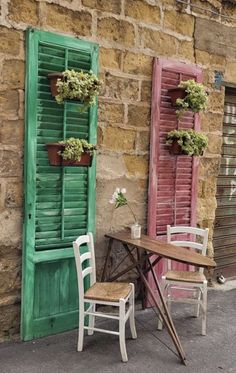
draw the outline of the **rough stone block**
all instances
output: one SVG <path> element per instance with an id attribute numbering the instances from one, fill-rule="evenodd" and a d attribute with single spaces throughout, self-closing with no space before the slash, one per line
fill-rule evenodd
<path id="1" fill-rule="evenodd" d="M 123 156 L 128 175 L 132 177 L 137 177 L 146 178 L 148 174 L 148 160 L 146 156 L 126 155 Z"/>
<path id="2" fill-rule="evenodd" d="M 138 100 L 139 88 L 138 81 L 136 80 L 119 77 L 115 76 L 111 76 L 110 74 L 107 74 L 106 79 L 106 96 L 111 98 L 123 100 L 132 100 L 136 101 Z"/>
<path id="3" fill-rule="evenodd" d="M 0 125 L 0 142 L 4 145 L 16 145 L 21 149 L 23 149 L 23 135 L 24 127 L 23 122 L 22 120 L 18 120 L 12 121 L 4 120 Z"/>
<path id="4" fill-rule="evenodd" d="M 205 180 L 210 177 L 215 176 L 213 177 L 217 177 L 219 173 L 220 162 L 220 158 L 211 158 L 201 157 L 200 160 L 199 174 L 199 178 Z"/>
<path id="5" fill-rule="evenodd" d="M 151 112 L 151 111 L 150 107 L 141 106 L 135 105 L 129 105 L 128 108 L 128 125 L 130 126 L 137 127 L 141 127 L 150 126 Z"/>
<path id="6" fill-rule="evenodd" d="M 198 198 L 197 201 L 197 215 L 199 220 L 214 219 L 215 217 L 215 212 L 217 205 L 215 197 L 209 197 L 207 198 L 207 202 L 206 204 L 206 200 L 202 198 Z"/>
<path id="7" fill-rule="evenodd" d="M 224 93 L 222 92 L 214 91 L 210 93 L 208 99 L 208 103 L 207 107 L 208 111 L 217 112 L 219 112 L 223 113 L 224 109 Z"/>
<path id="8" fill-rule="evenodd" d="M 118 178 L 124 177 L 126 169 L 122 158 L 120 155 L 111 154 L 107 155 L 98 154 L 97 159 L 97 177 L 98 181 L 99 179 L 103 180 L 105 179 L 109 180 L 109 184 L 108 182 L 107 185 L 110 185 L 110 181 L 113 179 L 120 179 Z"/>
<path id="9" fill-rule="evenodd" d="M 230 82 L 236 83 L 236 57 L 234 61 L 228 61 L 226 62 L 226 66 L 225 70 L 224 79 L 225 81 Z"/>
<path id="10" fill-rule="evenodd" d="M 114 49 L 100 48 L 99 55 L 100 66 L 104 68 L 120 69 L 121 65 L 121 59 L 122 53 L 120 50 Z"/>
<path id="11" fill-rule="evenodd" d="M 12 305 L 8 306 L 4 306 L 0 308 L 0 341 L 6 340 L 8 339 L 12 339 L 12 337 L 18 334 L 19 334 L 20 328 L 20 305 Z"/>
<path id="12" fill-rule="evenodd" d="M 20 261 L 19 259 L 11 258 L 11 260 L 8 256 L 5 260 L 1 259 L 0 270 L 0 294 L 5 294 L 13 291 L 18 290 L 21 288 L 21 272 Z"/>
<path id="13" fill-rule="evenodd" d="M 20 0 L 22 1 L 14 0 L 10 0 L 9 7 L 9 19 L 15 22 L 23 22 L 30 25 L 37 25 L 39 20 L 38 17 L 38 2 L 34 0 Z"/>
<path id="14" fill-rule="evenodd" d="M 149 152 L 150 142 L 150 132 L 148 131 L 141 131 L 138 133 L 137 146 L 137 151 L 145 152 Z"/>
<path id="15" fill-rule="evenodd" d="M 135 36 L 134 31 L 134 26 L 130 23 L 126 21 L 122 20 L 118 20 L 114 18 L 110 17 L 108 18 L 102 18 L 98 19 L 97 30 L 97 34 L 98 38 L 106 39 L 107 40 L 116 42 L 122 44 L 126 46 L 130 46 L 134 45 L 134 40 Z"/>
<path id="16" fill-rule="evenodd" d="M 141 54 L 137 54 L 129 52 L 125 52 L 124 55 L 123 66 L 124 72 L 132 74 L 139 74 L 151 76 L 152 72 L 152 64 L 153 58 L 150 56 L 145 55 Z"/>
<path id="17" fill-rule="evenodd" d="M 156 52 L 161 56 L 162 55 L 175 55 L 177 51 L 178 41 L 176 38 L 170 35 L 163 33 L 163 31 L 158 31 L 150 29 L 144 28 L 140 28 L 140 34 L 141 46 L 145 48 L 148 48 Z"/>
<path id="18" fill-rule="evenodd" d="M 82 4 L 85 6 L 102 11 L 114 13 L 119 14 L 121 11 L 121 0 L 82 0 Z"/>
<path id="19" fill-rule="evenodd" d="M 24 61 L 18 60 L 5 60 L 3 64 L 2 69 L 1 76 L 2 74 L 2 82 L 1 89 L 15 89 L 19 88 L 20 89 L 24 89 L 25 70 L 25 66 Z"/>
<path id="20" fill-rule="evenodd" d="M 198 185 L 198 197 L 201 198 L 215 197 L 217 187 L 216 182 L 217 184 L 217 178 L 215 177 L 210 177 L 205 180 L 199 180 Z"/>
<path id="21" fill-rule="evenodd" d="M 195 32 L 194 34 L 195 42 L 195 46 L 197 49 L 205 51 L 211 54 L 212 53 L 216 55 L 224 56 L 229 57 L 236 58 L 236 50 L 231 46 L 236 44 L 236 27 L 228 27 L 208 19 L 196 18 Z M 215 42 L 217 38 L 217 43 Z"/>
<path id="22" fill-rule="evenodd" d="M 85 36 L 91 35 L 92 16 L 89 12 L 83 11 L 74 11 L 64 7 L 58 5 L 52 4 L 45 4 L 45 6 L 41 7 L 42 13 L 43 26 L 49 26 L 57 30 L 65 32 L 73 33 L 80 36 L 80 35 Z"/>
<path id="23" fill-rule="evenodd" d="M 1 39 L 0 48 L 0 53 L 5 53 L 11 55 L 17 56 L 20 52 L 21 42 L 21 33 L 18 31 L 1 26 L 0 29 L 0 41 Z"/>
<path id="24" fill-rule="evenodd" d="M 22 182 L 13 182 L 7 184 L 6 195 L 5 203 L 6 207 L 13 208 L 17 208 L 22 206 Z"/>
<path id="25" fill-rule="evenodd" d="M 166 28 L 183 35 L 186 36 L 190 36 L 190 38 L 193 34 L 194 28 L 194 17 L 190 15 L 185 14 L 178 12 L 175 10 L 167 10 L 167 8 L 164 12 L 164 28 Z"/>
<path id="26" fill-rule="evenodd" d="M 141 101 L 144 102 L 151 103 L 152 87 L 152 82 L 150 81 L 142 81 L 141 86 Z"/>
<path id="27" fill-rule="evenodd" d="M 0 92 L 0 108 L 1 118 L 4 119 L 9 120 L 13 120 L 18 119 L 19 100 L 18 93 L 16 90 L 8 90 L 10 91 L 6 91 Z"/>
<path id="28" fill-rule="evenodd" d="M 16 246 L 18 247 L 20 245 L 22 237 L 22 220 L 21 211 L 12 209 L 11 209 L 0 212 L 0 235 L 1 239 L 0 254 L 5 256 L 9 254 L 10 250 L 12 250 L 12 252 L 17 250 Z"/>
<path id="29" fill-rule="evenodd" d="M 118 123 L 123 123 L 124 121 L 124 105 L 122 104 L 117 104 L 105 102 L 100 102 L 99 105 L 99 121 L 113 124 Z"/>
<path id="30" fill-rule="evenodd" d="M 221 114 L 209 113 L 205 112 L 207 113 L 201 113 L 201 130 L 204 132 L 218 132 L 222 133 L 223 121 L 223 115 Z"/>
<path id="31" fill-rule="evenodd" d="M 229 2 L 223 2 L 222 7 L 221 13 L 229 17 L 230 18 L 226 18 L 228 19 L 222 17 L 222 22 L 226 24 L 227 25 L 236 26 L 236 9 L 235 2 L 236 1 L 232 0 Z"/>
<path id="32" fill-rule="evenodd" d="M 192 40 L 191 42 L 187 41 L 181 41 L 179 45 L 178 52 L 178 54 L 179 56 L 192 62 L 195 62 L 194 50 L 194 46 Z"/>
<path id="33" fill-rule="evenodd" d="M 135 131 L 131 131 L 124 129 L 113 127 L 109 127 L 104 130 L 103 136 L 104 135 L 102 143 L 102 147 L 103 146 L 107 149 L 120 152 L 121 151 L 129 151 L 134 150 L 135 146 L 135 141 L 136 135 Z"/>
<path id="34" fill-rule="evenodd" d="M 141 0 L 131 0 L 133 1 L 126 0 L 125 5 L 125 15 L 136 19 L 142 22 L 151 23 L 156 24 L 154 25 L 160 24 L 161 18 L 161 14 L 159 6 L 148 4 L 148 3 Z"/>
<path id="35" fill-rule="evenodd" d="M 219 135 L 214 134 L 210 134 L 208 135 L 209 141 L 207 149 L 207 153 L 214 154 L 221 154 L 222 141 L 222 137 Z"/>
<path id="36" fill-rule="evenodd" d="M 21 177 L 23 169 L 22 164 L 22 159 L 17 152 L 10 150 L 1 150 L 0 153 L 0 177 Z"/>

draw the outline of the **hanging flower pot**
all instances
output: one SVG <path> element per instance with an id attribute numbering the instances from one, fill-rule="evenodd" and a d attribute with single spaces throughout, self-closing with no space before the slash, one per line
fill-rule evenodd
<path id="1" fill-rule="evenodd" d="M 166 144 L 169 145 L 169 150 L 170 154 L 177 155 L 202 156 L 204 150 L 208 145 L 208 138 L 202 133 L 196 131 L 192 129 L 188 130 L 181 129 L 177 130 L 174 130 L 167 133 Z"/>
<path id="2" fill-rule="evenodd" d="M 96 98 L 99 93 L 99 90 L 103 82 L 91 71 L 87 72 L 83 71 L 78 72 L 72 69 L 73 70 L 66 70 L 61 73 L 51 73 L 47 75 L 50 81 L 51 92 L 53 97 L 55 97 L 58 104 L 62 104 L 64 101 L 69 100 L 79 101 L 84 107 L 84 109 L 93 105 L 96 103 Z"/>
<path id="3" fill-rule="evenodd" d="M 48 73 L 48 78 L 50 82 L 50 87 L 52 96 L 55 97 L 57 94 L 58 96 L 58 90 L 57 85 L 56 87 L 57 81 L 58 79 L 62 79 L 63 78 L 63 74 L 61 73 L 50 73 L 49 75 Z"/>
<path id="4" fill-rule="evenodd" d="M 195 113 L 198 113 L 205 110 L 207 106 L 208 94 L 206 89 L 201 83 L 197 83 L 195 80 L 192 79 L 184 81 L 181 81 L 178 87 L 172 88 L 168 90 L 168 94 L 170 95 L 171 99 L 172 106 L 176 106 L 176 112 L 178 119 L 186 112 L 190 110 Z"/>
<path id="5" fill-rule="evenodd" d="M 178 98 L 183 99 L 186 97 L 187 93 L 185 89 L 186 88 L 176 87 L 168 90 L 168 95 L 170 96 L 171 100 L 171 102 L 172 106 L 176 107 L 176 101 Z"/>
<path id="6" fill-rule="evenodd" d="M 178 143 L 178 141 L 176 138 L 171 144 L 169 148 L 169 153 L 172 155 L 186 155 L 186 152 L 183 151 L 181 147 Z"/>
<path id="7" fill-rule="evenodd" d="M 82 139 L 83 140 L 71 138 L 59 143 L 50 143 L 46 144 L 46 148 L 48 152 L 48 156 L 50 165 L 55 166 L 65 166 L 86 167 L 90 167 L 92 164 L 93 155 L 95 150 L 95 146 L 91 144 L 87 143 L 87 141 Z"/>

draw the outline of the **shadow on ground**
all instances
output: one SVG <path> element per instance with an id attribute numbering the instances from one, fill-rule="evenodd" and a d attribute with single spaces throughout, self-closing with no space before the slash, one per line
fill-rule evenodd
<path id="1" fill-rule="evenodd" d="M 173 344 L 165 330 L 160 332 L 156 330 L 156 316 L 152 310 L 138 311 L 136 315 L 136 323 L 138 335 L 138 340 L 131 340 L 129 328 L 127 326 L 127 350 L 129 359 L 128 363 L 122 363 L 120 359 L 118 337 L 96 333 L 92 336 L 85 336 L 84 352 L 80 353 L 76 352 L 77 331 L 64 333 L 34 341 L 4 344 L 0 344 L 0 373 L 7 373 L 94 373 L 130 372 L 141 373 L 219 373 L 236 373 L 236 289 L 224 291 L 209 290 L 207 336 L 201 336 L 201 321 L 191 316 L 192 307 L 178 304 L 173 306 L 173 319 L 187 357 L 187 367 L 183 366 L 176 355 Z"/>

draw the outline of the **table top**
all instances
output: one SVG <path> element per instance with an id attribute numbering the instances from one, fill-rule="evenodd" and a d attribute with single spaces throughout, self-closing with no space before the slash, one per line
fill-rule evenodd
<path id="1" fill-rule="evenodd" d="M 143 234 L 140 239 L 130 239 L 130 231 L 123 231 L 115 233 L 111 233 L 104 235 L 107 237 L 121 242 L 147 251 L 162 257 L 188 264 L 201 267 L 214 268 L 216 265 L 215 261 L 208 257 L 195 252 L 183 247 L 176 246 L 172 244 L 167 243 L 161 240 L 155 239 Z"/>

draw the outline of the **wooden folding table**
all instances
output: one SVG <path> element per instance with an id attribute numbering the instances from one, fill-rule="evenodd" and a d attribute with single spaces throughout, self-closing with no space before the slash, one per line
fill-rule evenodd
<path id="1" fill-rule="evenodd" d="M 163 258 L 166 258 L 180 262 L 200 267 L 204 267 L 209 270 L 215 267 L 216 263 L 211 259 L 202 255 L 184 248 L 158 240 L 151 238 L 145 234 L 139 239 L 130 239 L 130 232 L 124 231 L 116 233 L 110 233 L 105 235 L 109 240 L 108 248 L 102 275 L 101 281 L 114 281 L 135 267 L 144 286 L 152 299 L 160 314 L 182 362 L 186 365 L 186 357 L 182 346 L 171 317 L 163 297 L 159 281 L 154 270 L 154 266 Z M 118 264 L 115 269 L 116 271 L 125 260 L 128 256 L 133 263 L 114 275 L 108 274 L 108 268 L 109 260 L 114 242 L 116 241 L 121 243 L 127 254 Z M 145 275 L 149 272 L 151 272 L 159 295 L 159 302 L 154 292 L 150 286 Z M 151 262 L 150 257 L 155 254 L 158 258 Z M 143 269 L 145 262 L 145 270 Z"/>

